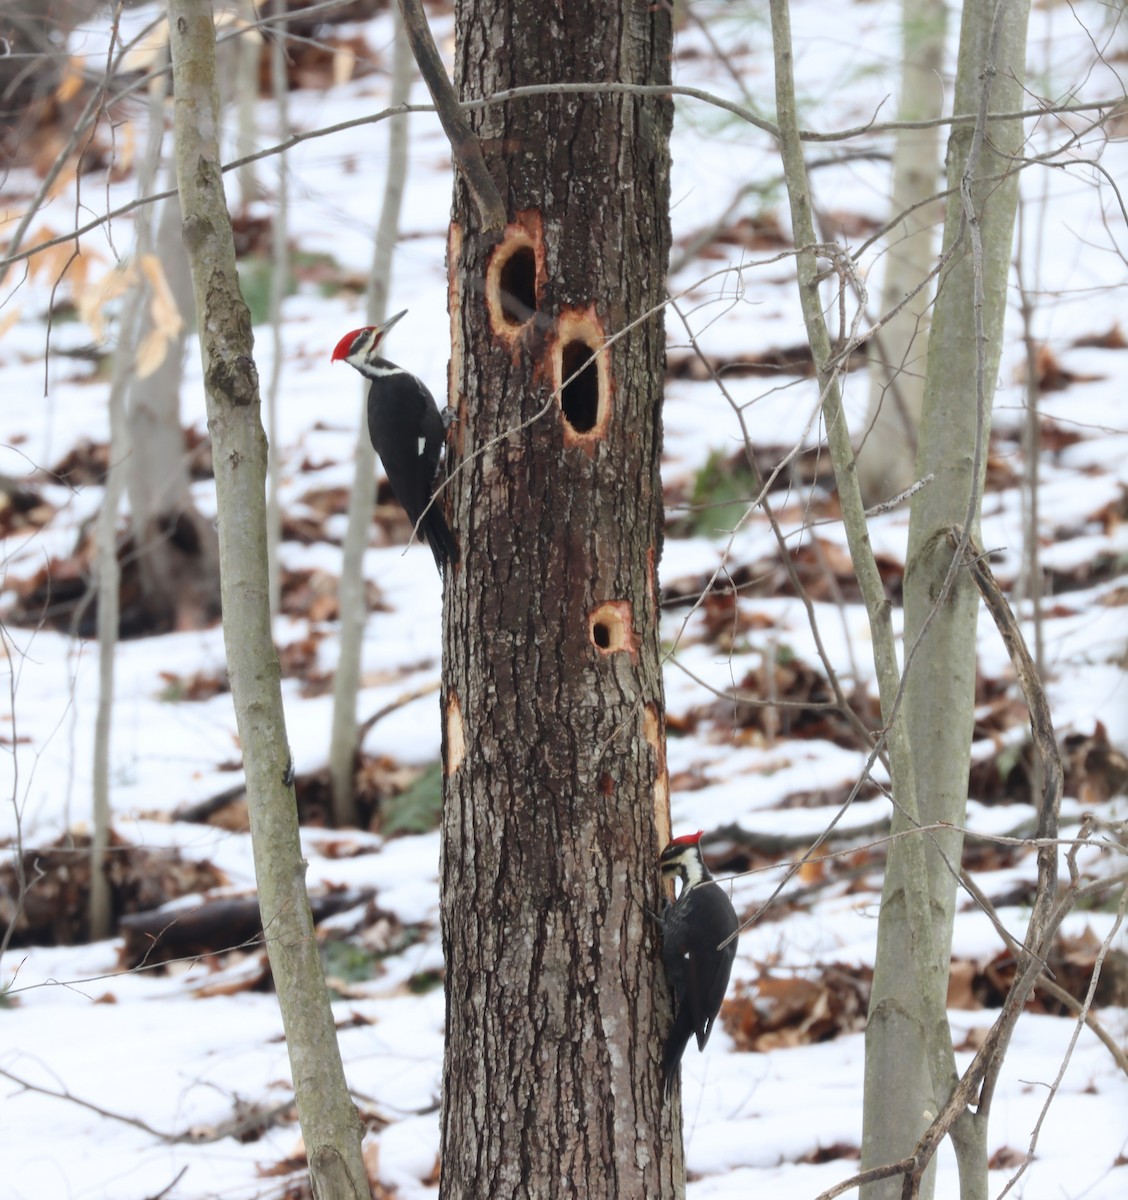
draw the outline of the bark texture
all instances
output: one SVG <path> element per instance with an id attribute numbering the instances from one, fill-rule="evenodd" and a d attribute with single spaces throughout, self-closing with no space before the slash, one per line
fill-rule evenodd
<path id="1" fill-rule="evenodd" d="M 260 912 L 286 1035 L 293 1083 L 316 1200 L 367 1200 L 371 1192 L 360 1150 L 360 1124 L 346 1085 L 305 882 L 280 688 L 280 671 L 272 637 L 268 596 L 265 500 L 266 454 L 250 315 L 239 288 L 232 232 L 220 173 L 214 23 L 208 0 L 169 0 L 169 22 L 174 74 L 176 161 L 184 221 L 183 233 L 192 271 L 217 492 L 225 649 L 243 754 Z"/>
<path id="2" fill-rule="evenodd" d="M 450 245 L 452 342 L 451 403 L 456 409 L 448 495 L 462 559 L 447 579 L 445 612 L 443 922 L 448 1010 L 442 1139 L 442 1197 L 655 1197 L 681 1195 L 685 1182 L 677 1104 L 663 1106 L 659 1063 L 671 1012 L 658 954 L 656 859 L 669 831 L 657 617 L 662 500 L 659 476 L 664 325 L 661 312 L 669 247 L 669 99 L 620 96 L 531 97 L 470 116 L 510 222 L 501 240 L 484 237 L 465 185 L 457 183 Z M 525 0 L 459 0 L 455 83 L 463 101 L 529 83 L 603 80 L 651 84 L 669 81 L 669 9 L 635 0 L 577 0 L 566 7 Z M 608 348 L 605 341 L 656 308 Z"/>

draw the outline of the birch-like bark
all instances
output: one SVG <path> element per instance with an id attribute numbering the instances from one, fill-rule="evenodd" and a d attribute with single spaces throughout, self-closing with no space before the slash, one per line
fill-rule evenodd
<path id="1" fill-rule="evenodd" d="M 208 0 L 169 0 L 169 20 L 174 73 L 177 172 L 184 215 L 184 238 L 191 263 L 219 511 L 220 557 L 227 664 L 242 746 L 260 911 L 286 1035 L 298 1111 L 315 1194 L 321 1200 L 361 1200 L 371 1194 L 360 1149 L 360 1124 L 346 1085 L 305 885 L 293 785 L 293 766 L 286 739 L 278 661 L 271 635 L 265 526 L 266 441 L 262 425 L 250 316 L 239 289 L 232 233 L 220 170 L 214 20 Z"/>
<path id="2" fill-rule="evenodd" d="M 288 240 L 288 217 L 289 195 L 287 153 L 281 152 L 277 166 L 277 195 L 272 217 L 272 268 L 270 302 L 270 318 L 273 349 L 272 367 L 267 392 L 267 426 L 269 445 L 267 503 L 267 539 L 270 611 L 276 617 L 280 611 L 281 573 L 278 552 L 281 539 L 281 510 L 279 494 L 281 471 L 277 413 L 282 374 L 285 363 L 282 311 L 289 281 L 290 263 Z M 283 144 L 290 135 L 285 39 L 287 24 L 283 21 L 274 26 L 271 38 L 271 75 L 278 126 L 276 133 L 278 142 Z"/>
<path id="3" fill-rule="evenodd" d="M 905 582 L 905 643 L 914 659 L 907 673 L 905 706 L 920 805 L 918 817 L 926 823 L 950 822 L 953 832 L 932 835 L 925 843 L 925 874 L 905 851 L 921 842 L 912 836 L 891 843 L 882 900 L 876 968 L 868 1021 L 862 1168 L 898 1159 L 909 1152 L 951 1091 L 949 1080 L 937 1076 L 926 1054 L 936 1010 L 945 999 L 964 817 L 973 722 L 978 594 L 966 572 L 958 572 L 949 591 L 947 580 L 954 556 L 947 532 L 954 525 L 976 534 L 993 394 L 1000 356 L 1013 231 L 1022 122 L 995 120 L 986 137 L 981 123 L 957 125 L 948 142 L 948 202 L 943 247 L 947 257 L 939 284 L 930 337 L 927 378 L 916 475 L 935 474 L 934 483 L 913 498 Z M 991 113 L 1021 108 L 1029 0 L 969 0 L 963 9 L 955 102 L 956 114 L 978 113 L 987 86 Z M 934 961 L 927 973 L 905 971 L 923 953 L 907 915 L 923 891 L 930 907 Z M 965 1200 L 986 1195 L 985 1157 L 977 1150 L 961 1159 L 961 1194 Z M 863 1189 L 864 1200 L 890 1200 L 900 1194 L 900 1181 L 883 1181 Z M 962 1133 L 981 1139 L 986 1131 L 965 1123 L 952 1129 L 959 1150 Z M 911 827 L 905 812 L 896 811 L 893 832 Z M 989 50 L 996 13 L 1000 18 L 993 62 Z M 969 1157 L 983 1162 L 983 1172 L 962 1170 Z M 934 1181 L 929 1172 L 921 1195 L 932 1194 Z M 929 990 L 919 988 L 925 974 L 933 980 Z"/>
<path id="4" fill-rule="evenodd" d="M 350 498 L 339 585 L 340 636 L 338 662 L 334 680 L 334 701 L 329 759 L 333 815 L 337 826 L 358 824 L 359 818 L 353 791 L 358 743 L 357 706 L 363 636 L 367 615 L 363 559 L 367 544 L 375 494 L 374 485 L 376 458 L 368 433 L 366 412 L 369 383 L 362 383 L 360 413 L 354 457 L 354 478 Z M 404 115 L 389 118 L 387 164 L 384 193 L 377 229 L 366 303 L 366 323 L 379 325 L 386 315 L 392 266 L 408 166 L 408 117 Z M 414 73 L 414 62 L 398 5 L 392 5 L 394 36 L 392 79 L 389 107 L 396 107 L 407 102 Z"/>
<path id="5" fill-rule="evenodd" d="M 140 304 L 139 285 L 131 290 L 122 307 L 118 348 L 109 398 L 109 465 L 102 504 L 96 524 L 97 629 L 98 645 L 98 702 L 95 720 L 89 921 L 91 940 L 102 940 L 112 935 L 112 900 L 106 861 L 111 823 L 110 784 L 110 757 L 114 686 L 114 666 L 120 617 L 120 567 L 117 557 L 117 518 L 124 487 L 129 441 L 124 408 L 127 363 L 131 365 Z"/>
<path id="6" fill-rule="evenodd" d="M 93 806 L 89 911 L 90 939 L 101 940 L 112 934 L 112 899 L 106 865 L 112 814 L 110 800 L 110 760 L 116 650 L 120 623 L 120 566 L 117 556 L 117 518 L 128 473 L 131 442 L 124 400 L 134 368 L 145 288 L 139 279 L 130 289 L 122 305 L 108 406 L 110 429 L 109 466 L 102 506 L 96 524 L 97 631 L 99 652 L 99 692 L 95 726 L 93 773 Z M 146 144 L 138 166 L 138 195 L 147 196 L 153 189 L 163 140 L 166 87 L 163 76 L 151 85 Z M 151 249 L 151 209 L 142 209 L 136 224 L 135 261 Z"/>
<path id="7" fill-rule="evenodd" d="M 926 288 L 882 328 L 869 345 L 869 404 L 864 436 L 857 453 L 859 481 L 867 507 L 899 494 L 913 483 L 921 405 L 923 399 L 932 288 Z M 899 129 L 894 140 L 891 215 L 906 214 L 885 239 L 884 272 L 879 312 L 890 312 L 931 273 L 935 260 L 934 227 L 940 218 L 942 203 L 924 203 L 939 191 L 939 126 L 927 129 Z M 902 0 L 902 81 L 898 121 L 919 121 L 942 116 L 944 96 L 942 75 L 947 19 L 946 0 Z"/>
<path id="8" fill-rule="evenodd" d="M 138 569 L 142 589 L 143 621 L 148 629 L 200 628 L 219 613 L 218 540 L 212 519 L 203 517 L 195 507 L 180 415 L 180 390 L 194 306 L 189 268 L 180 234 L 181 208 L 175 195 L 162 203 L 154 237 L 145 245 L 158 259 L 165 287 L 183 322 L 177 332 L 158 330 L 151 308 L 155 294 L 152 281 L 146 278 L 140 286 L 144 297 L 136 339 L 139 345 L 154 337 L 164 339 L 164 354 L 158 365 L 143 377 L 136 370 L 130 373 L 127 412 L 131 444 L 144 450 L 128 459 L 127 483 L 132 531 L 139 552 Z"/>
<path id="9" fill-rule="evenodd" d="M 259 77 L 259 66 L 262 38 L 256 26 L 257 16 L 253 0 L 234 0 L 234 14 L 239 35 L 235 38 L 233 92 L 237 129 L 237 146 L 236 157 L 243 158 L 253 153 L 256 148 L 255 107 L 258 99 Z M 255 162 L 248 162 L 239 167 L 237 172 L 240 201 L 244 211 L 258 198 L 260 191 Z"/>

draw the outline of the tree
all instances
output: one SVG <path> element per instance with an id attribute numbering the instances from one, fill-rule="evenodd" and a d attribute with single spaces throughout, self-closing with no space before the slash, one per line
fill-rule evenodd
<path id="1" fill-rule="evenodd" d="M 871 343 L 869 359 L 870 393 L 866 427 L 857 455 L 859 480 L 866 503 L 873 504 L 899 494 L 913 483 L 921 405 L 923 399 L 931 288 L 928 284 L 935 256 L 933 229 L 940 204 L 935 198 L 939 176 L 939 125 L 922 128 L 900 128 L 895 135 L 891 203 L 892 228 L 887 237 L 880 310 L 883 315 L 905 305 L 887 320 Z M 902 0 L 902 74 L 898 121 L 917 122 L 941 116 L 944 95 L 940 80 L 943 64 L 947 15 L 944 0 Z"/>
<path id="2" fill-rule="evenodd" d="M 329 764 L 334 819 L 338 825 L 357 824 L 359 817 L 354 787 L 359 739 L 357 710 L 362 642 L 367 609 L 363 559 L 368 542 L 375 491 L 373 485 L 376 457 L 367 429 L 367 394 L 370 385 L 365 380 L 361 392 L 353 477 L 339 583 L 340 642 L 334 689 Z M 389 119 L 385 186 L 376 233 L 366 301 L 366 319 L 371 325 L 384 322 L 394 253 L 408 165 L 408 117 L 404 115 Z M 398 8 L 393 10 L 395 35 L 389 108 L 401 105 L 409 99 L 414 64 Z"/>
<path id="3" fill-rule="evenodd" d="M 1053 903 L 1056 850 L 1039 851 L 1039 888 L 1014 985 L 988 1040 L 961 1078 L 957 1070 L 945 1005 L 970 756 L 975 680 L 977 586 L 992 594 L 976 538 L 990 418 L 990 386 L 998 370 L 1022 134 L 1022 120 L 987 120 L 992 113 L 1017 111 L 1022 97 L 1028 7 L 968 3 L 964 8 L 953 128 L 948 151 L 949 191 L 943 260 L 932 332 L 917 472 L 936 481 L 913 498 L 906 575 L 906 658 L 903 682 L 894 659 L 888 605 L 870 546 L 818 285 L 816 242 L 791 73 L 792 55 L 788 0 L 771 0 L 779 130 L 795 234 L 800 294 L 818 376 L 846 532 L 870 621 L 885 726 L 873 754 L 887 741 L 894 808 L 867 1031 L 861 1189 L 867 1200 L 932 1194 L 932 1157 L 941 1138 L 950 1133 L 958 1155 L 962 1200 L 982 1200 L 987 1188 L 987 1120 L 999 1060 L 1037 972 Z M 1016 631 L 1005 631 L 1026 695 L 1048 782 L 1038 826 L 1041 838 L 1054 838 L 1060 781 L 1050 720 L 1032 665 Z M 1004 600 L 997 608 L 1001 629 L 1008 616 Z M 926 834 L 919 827 L 942 823 Z"/>
<path id="4" fill-rule="evenodd" d="M 218 539 L 213 521 L 199 513 L 191 496 L 191 481 L 180 417 L 180 392 L 193 304 L 188 262 L 180 237 L 181 209 L 178 197 L 164 201 L 156 225 L 154 250 L 159 267 L 146 272 L 140 286 L 144 294 L 137 337 L 139 363 L 130 375 L 127 405 L 130 443 L 140 451 L 129 458 L 126 474 L 133 541 L 137 550 L 141 613 L 133 615 L 145 630 L 198 629 L 219 615 Z M 148 345 L 148 361 L 142 361 Z"/>
<path id="5" fill-rule="evenodd" d="M 261 422 L 258 377 L 253 358 L 250 315 L 239 288 L 232 231 L 220 172 L 214 19 L 207 0 L 169 0 L 169 20 L 174 71 L 176 155 L 186 246 L 191 264 L 216 478 L 225 646 L 243 756 L 261 917 L 287 1039 L 297 1104 L 315 1195 L 336 1200 L 358 1200 L 370 1192 L 361 1154 L 359 1122 L 346 1085 L 304 880 L 290 757 L 282 708 L 279 665 L 271 634 L 265 514 L 266 442 Z"/>
<path id="6" fill-rule="evenodd" d="M 453 336 L 450 401 L 457 414 L 446 493 L 463 560 L 447 577 L 444 616 L 444 787 L 442 909 L 447 1009 L 442 1128 L 442 1197 L 590 1196 L 645 1197 L 680 1194 L 684 1173 L 677 1107 L 662 1104 L 659 1056 L 670 1013 L 657 955 L 658 853 L 669 832 L 662 689 L 657 634 L 664 280 L 668 253 L 670 99 L 658 96 L 545 94 L 477 110 L 469 118 L 506 213 L 504 231 L 486 229 L 479 187 L 458 176 L 449 244 Z M 457 4 L 456 86 L 464 102 L 523 84 L 602 78 L 641 85 L 669 82 L 671 30 L 668 7 L 580 0 L 563 10 L 524 0 Z"/>
<path id="7" fill-rule="evenodd" d="M 947 151 L 949 196 L 943 241 L 944 257 L 931 331 L 917 475 L 933 474 L 936 482 L 913 499 L 905 580 L 905 643 L 915 660 L 906 670 L 905 711 L 921 823 L 950 822 L 952 831 L 931 835 L 924 843 L 925 879 L 905 851 L 910 839 L 891 845 L 883 893 L 877 957 L 868 1028 L 863 1168 L 908 1154 L 955 1081 L 940 1065 L 948 1055 L 944 1009 L 966 800 L 974 705 L 978 592 L 967 572 L 953 572 L 952 527 L 976 534 L 986 461 L 991 398 L 999 364 L 1018 180 L 1016 163 L 1023 137 L 1021 120 L 992 121 L 988 137 L 983 115 L 1022 108 L 1028 5 L 1022 1 L 1000 7 L 980 0 L 964 4 L 954 107 L 955 114 L 980 114 L 980 120 L 954 126 Z M 932 924 L 932 962 L 914 972 L 904 968 L 922 953 L 910 911 L 912 890 L 924 891 Z M 986 1186 L 986 1156 L 978 1163 L 961 1158 L 961 1180 L 967 1196 Z M 899 1179 L 869 1185 L 866 1200 L 900 1195 Z M 912 827 L 905 808 L 896 807 L 893 833 Z"/>

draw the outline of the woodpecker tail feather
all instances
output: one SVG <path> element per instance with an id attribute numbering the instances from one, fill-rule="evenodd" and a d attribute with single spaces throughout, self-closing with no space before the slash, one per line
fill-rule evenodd
<path id="1" fill-rule="evenodd" d="M 672 1092 L 681 1060 L 688 1043 L 694 1032 L 688 1006 L 683 1005 L 675 1017 L 664 1049 L 662 1066 L 665 1098 L 669 1098 Z"/>
<path id="2" fill-rule="evenodd" d="M 448 563 L 457 563 L 459 559 L 459 547 L 436 500 L 422 517 L 419 528 L 431 549 L 440 575 L 445 574 L 445 569 Z"/>

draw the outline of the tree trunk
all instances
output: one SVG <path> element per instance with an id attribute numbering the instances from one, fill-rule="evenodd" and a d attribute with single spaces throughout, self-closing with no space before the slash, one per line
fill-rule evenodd
<path id="1" fill-rule="evenodd" d="M 110 839 L 111 815 L 110 792 L 111 735 L 113 714 L 115 661 L 120 621 L 120 573 L 117 520 L 131 455 L 125 399 L 134 370 L 145 288 L 140 279 L 130 287 L 121 308 L 111 387 L 108 402 L 110 430 L 109 466 L 102 505 L 96 522 L 97 558 L 97 631 L 99 652 L 99 689 L 94 748 L 89 922 L 92 941 L 109 937 L 112 932 L 112 895 L 105 861 Z M 138 169 L 138 193 L 141 198 L 151 195 L 159 165 L 163 137 L 167 87 L 160 83 L 150 90 L 147 141 Z M 136 259 L 152 252 L 151 208 L 140 211 L 136 223 Z"/>
<path id="2" fill-rule="evenodd" d="M 662 512 L 660 477 L 664 286 L 669 244 L 669 99 L 544 96 L 476 112 L 470 116 L 510 221 L 500 243 L 481 236 L 476 206 L 459 176 L 450 236 L 453 431 L 448 499 L 463 558 L 446 583 L 443 710 L 445 772 L 442 917 L 448 1003 L 442 1126 L 442 1197 L 668 1198 L 685 1190 L 679 1107 L 662 1101 L 659 1059 L 671 1011 L 658 956 L 656 857 L 669 832 L 657 594 Z M 576 0 L 565 9 L 524 0 L 458 0 L 455 85 L 464 101 L 533 82 L 603 79 L 653 85 L 670 79 L 671 27 L 668 7 L 630 1 Z"/>
<path id="3" fill-rule="evenodd" d="M 319 1200 L 360 1200 L 370 1194 L 360 1150 L 360 1125 L 346 1085 L 306 890 L 293 787 L 293 767 L 286 740 L 278 661 L 271 634 L 265 528 L 266 442 L 262 426 L 250 317 L 239 288 L 231 226 L 220 172 L 214 24 L 211 5 L 204 0 L 169 0 L 169 20 L 174 76 L 177 171 L 184 214 L 184 240 L 191 262 L 217 489 L 226 656 L 244 761 L 249 814 L 262 922 L 285 1030 L 299 1116 L 315 1194 Z"/>
<path id="4" fill-rule="evenodd" d="M 928 343 L 928 318 L 934 288 L 929 284 L 882 328 L 869 345 L 869 406 L 864 434 L 857 456 L 859 482 L 867 505 L 877 504 L 907 489 L 913 483 Z M 925 203 L 938 192 L 940 129 L 898 129 L 894 144 L 891 219 L 904 215 L 886 237 L 880 314 L 889 313 L 928 277 L 935 260 L 933 229 L 943 205 L 938 201 Z M 903 0 L 902 31 L 902 83 L 898 121 L 918 121 L 941 116 L 944 97 L 942 82 L 947 14 L 944 0 Z"/>
<path id="5" fill-rule="evenodd" d="M 979 149 L 970 123 L 955 127 L 948 143 L 948 202 L 944 238 L 944 252 L 954 251 L 942 271 L 931 331 L 917 476 L 933 473 L 936 481 L 913 499 L 905 583 L 905 644 L 911 654 L 918 638 L 925 637 L 908 671 L 905 705 L 922 823 L 951 822 L 953 832 L 932 834 L 925 841 L 927 880 L 905 870 L 905 841 L 891 843 L 882 900 L 878 948 L 867 1035 L 862 1167 L 867 1168 L 905 1156 L 946 1097 L 947 1080 L 933 1079 L 923 1050 L 933 1034 L 925 1014 L 943 1009 L 962 839 L 957 831 L 965 817 L 975 688 L 978 593 L 965 572 L 932 615 L 953 558 L 947 530 L 970 522 L 976 531 L 985 468 L 991 404 L 1000 358 L 1018 179 L 1015 157 L 1022 150 L 1022 121 L 993 121 Z M 986 77 L 992 112 L 1022 108 L 1028 3 L 1022 0 L 1004 6 L 994 73 L 989 70 L 988 47 L 996 5 L 993 0 L 977 0 L 964 5 L 954 111 L 961 114 L 977 113 Z M 915 952 L 906 917 L 906 893 L 926 887 L 933 920 L 934 995 L 921 996 L 918 986 L 923 973 L 907 970 Z M 971 198 L 983 240 L 979 264 L 958 189 L 971 162 Z M 864 1188 L 864 1200 L 884 1200 L 901 1195 L 899 1178 Z M 907 825 L 899 810 L 892 821 L 895 834 Z M 933 1192 L 931 1172 L 922 1195 Z M 975 326 L 977 311 L 983 315 L 981 332 Z"/>
<path id="6" fill-rule="evenodd" d="M 357 825 L 359 818 L 354 787 L 359 736 L 357 710 L 363 635 L 368 615 L 363 567 L 375 497 L 376 455 L 369 436 L 367 422 L 367 396 L 370 385 L 365 379 L 360 391 L 358 430 L 354 456 L 354 480 L 350 495 L 339 585 L 340 635 L 338 659 L 334 680 L 333 709 L 329 758 L 333 819 L 338 826 Z M 367 292 L 366 322 L 380 325 L 386 317 L 392 267 L 408 167 L 408 117 L 404 115 L 388 119 L 387 170 Z M 393 6 L 394 41 L 390 108 L 408 102 L 415 67 L 398 6 Z"/>
<path id="7" fill-rule="evenodd" d="M 281 565 L 279 560 L 282 520 L 280 497 L 281 477 L 281 450 L 278 429 L 278 404 L 285 361 L 285 341 L 283 323 L 283 307 L 289 284 L 291 268 L 288 236 L 289 218 L 289 174 L 287 153 L 278 154 L 276 191 L 271 228 L 272 266 L 270 300 L 270 321 L 272 341 L 272 366 L 267 392 L 267 429 L 269 441 L 267 511 L 267 536 L 270 612 L 276 618 L 281 610 Z M 277 123 L 277 137 L 280 142 L 287 140 L 291 133 L 289 116 L 286 37 L 286 24 L 284 20 L 274 28 L 270 43 L 271 77 Z"/>
<path id="8" fill-rule="evenodd" d="M 186 345 L 194 306 L 188 260 L 180 237 L 181 209 L 177 197 L 163 202 L 156 232 L 155 250 L 168 296 L 159 297 L 150 277 L 143 282 L 144 300 L 137 345 L 164 340 L 163 356 L 151 372 L 133 374 L 127 402 L 130 444 L 137 449 L 128 461 L 127 486 L 142 594 L 142 612 L 130 618 L 147 631 L 199 628 L 219 614 L 218 540 L 213 521 L 203 518 L 193 503 L 179 404 Z M 155 299 L 158 305 L 169 299 L 182 318 L 180 329 L 160 328 L 152 307 Z"/>

